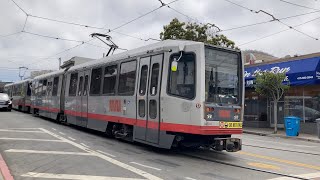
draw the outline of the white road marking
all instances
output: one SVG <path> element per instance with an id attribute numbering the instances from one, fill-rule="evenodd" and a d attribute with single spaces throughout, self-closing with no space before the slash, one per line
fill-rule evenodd
<path id="1" fill-rule="evenodd" d="M 25 131 L 21 130 L 7 129 L 0 129 L 0 132 L 16 132 L 31 133 L 45 133 L 42 131 Z"/>
<path id="2" fill-rule="evenodd" d="M 320 172 L 315 173 L 304 174 L 298 175 L 292 175 L 298 177 L 305 179 L 319 178 L 320 176 Z M 284 177 L 277 177 L 279 178 L 268 179 L 271 180 L 296 180 L 296 178 Z"/>
<path id="3" fill-rule="evenodd" d="M 8 149 L 10 150 L 5 150 L 5 152 L 10 152 L 21 153 L 25 153 L 42 154 L 53 154 L 70 155 L 78 155 L 89 156 L 93 156 L 93 155 L 89 153 L 76 152 L 72 152 L 56 151 L 43 151 L 33 150 L 17 149 Z"/>
<path id="4" fill-rule="evenodd" d="M 59 134 L 65 135 L 65 133 L 59 132 Z"/>
<path id="5" fill-rule="evenodd" d="M 56 131 L 55 127 L 54 129 L 53 127 L 52 129 Z"/>
<path id="6" fill-rule="evenodd" d="M 88 148 L 89 148 L 89 146 L 83 143 L 79 143 L 82 145 Z"/>
<path id="7" fill-rule="evenodd" d="M 161 171 L 161 169 L 150 166 L 142 164 L 135 162 L 130 162 L 130 163 L 138 165 L 144 167 L 156 170 Z"/>
<path id="8" fill-rule="evenodd" d="M 71 137 L 67 137 L 70 139 L 74 141 L 77 140 Z"/>
<path id="9" fill-rule="evenodd" d="M 190 177 L 189 177 L 185 177 L 185 179 L 192 180 L 198 180 Z"/>
<path id="10" fill-rule="evenodd" d="M 90 179 L 99 180 L 141 180 L 143 179 L 131 178 L 115 177 L 99 176 L 81 175 L 63 174 L 42 173 L 33 172 L 29 172 L 25 174 L 20 175 L 23 177 L 42 178 L 61 179 L 81 180 L 86 180 Z"/>
<path id="11" fill-rule="evenodd" d="M 52 142 L 63 142 L 65 141 L 58 140 L 44 139 L 36 139 L 22 138 L 12 138 L 4 137 L 0 137 L 0 140 L 14 140 L 29 141 L 37 141 Z"/>
<path id="12" fill-rule="evenodd" d="M 162 179 L 158 177 L 146 172 L 129 165 L 112 158 L 105 155 L 96 151 L 89 149 L 77 143 L 67 139 L 63 137 L 49 131 L 43 128 L 40 128 L 42 131 L 55 137 L 64 141 L 89 153 L 107 161 L 118 166 L 135 173 L 141 176 L 151 180 L 162 180 Z"/>
<path id="13" fill-rule="evenodd" d="M 96 151 L 99 152 L 103 154 L 108 156 L 116 158 L 114 157 L 117 157 L 113 155 L 99 150 Z"/>

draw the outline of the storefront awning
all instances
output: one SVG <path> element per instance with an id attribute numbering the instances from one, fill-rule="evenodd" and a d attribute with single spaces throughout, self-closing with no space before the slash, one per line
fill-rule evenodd
<path id="1" fill-rule="evenodd" d="M 286 80 L 289 80 L 291 86 L 306 85 L 320 84 L 320 57 L 313 57 L 315 58 L 310 58 L 306 59 L 275 63 L 256 66 L 245 68 L 245 75 L 244 73 L 245 81 L 245 86 L 248 87 L 254 84 L 254 80 L 256 75 L 258 72 L 269 71 L 276 73 L 281 73 L 286 72 L 287 77 Z"/>

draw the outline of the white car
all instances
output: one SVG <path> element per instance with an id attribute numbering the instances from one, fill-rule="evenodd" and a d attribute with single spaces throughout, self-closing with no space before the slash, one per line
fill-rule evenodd
<path id="1" fill-rule="evenodd" d="M 9 97 L 8 94 L 2 93 L 0 93 L 0 109 L 4 109 L 8 111 L 11 111 L 12 106 L 12 102 Z"/>

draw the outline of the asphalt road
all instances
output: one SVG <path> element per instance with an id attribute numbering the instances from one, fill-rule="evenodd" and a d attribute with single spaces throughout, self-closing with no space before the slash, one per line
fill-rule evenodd
<path id="1" fill-rule="evenodd" d="M 192 180 L 221 179 L 225 180 L 244 179 L 291 179 L 285 176 L 299 177 L 303 179 L 320 179 L 320 144 L 274 137 L 267 137 L 245 134 L 240 136 L 243 140 L 243 150 L 237 153 L 217 152 L 202 150 L 185 151 L 171 150 L 163 150 L 135 143 L 130 143 L 104 137 L 101 133 L 56 123 L 52 121 L 20 112 L 13 111 L 11 112 L 0 112 L 0 151 L 15 179 L 77 179 L 81 180 L 94 179 L 100 180 L 109 179 L 157 179 Z"/>

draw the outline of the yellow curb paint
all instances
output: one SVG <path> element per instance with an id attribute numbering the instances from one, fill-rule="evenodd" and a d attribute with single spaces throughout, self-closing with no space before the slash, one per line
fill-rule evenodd
<path id="1" fill-rule="evenodd" d="M 266 169 L 268 169 L 279 170 L 280 168 L 280 167 L 268 164 L 260 163 L 255 163 L 251 162 L 253 163 L 248 163 L 248 165 L 255 167 Z"/>
<path id="2" fill-rule="evenodd" d="M 263 159 L 264 159 L 268 160 L 282 163 L 296 166 L 301 167 L 307 168 L 311 169 L 320 170 L 320 166 L 311 165 L 297 162 L 281 159 L 268 156 L 261 155 L 257 154 L 250 153 L 241 151 L 242 152 L 238 152 L 238 154 L 245 155 L 258 158 Z"/>

